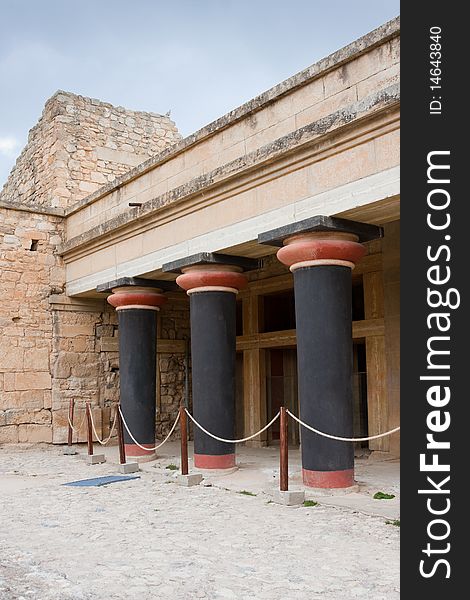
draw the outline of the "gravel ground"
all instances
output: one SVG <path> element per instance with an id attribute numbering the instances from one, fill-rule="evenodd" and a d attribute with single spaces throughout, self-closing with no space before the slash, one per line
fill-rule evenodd
<path id="1" fill-rule="evenodd" d="M 63 456 L 60 448 L 28 449 L 4 446 L 0 451 L 0 600 L 83 600 L 238 599 L 300 600 L 331 599 L 392 600 L 399 597 L 399 528 L 387 523 L 384 517 L 369 516 L 349 509 L 319 504 L 314 507 L 284 507 L 270 502 L 269 496 L 261 492 L 254 496 L 244 495 L 217 485 L 186 488 L 176 485 L 173 472 L 167 469 L 168 459 L 161 459 L 144 467 L 139 479 L 102 487 L 80 488 L 61 486 L 64 482 L 118 472 L 112 464 L 89 466 L 79 457 Z"/>

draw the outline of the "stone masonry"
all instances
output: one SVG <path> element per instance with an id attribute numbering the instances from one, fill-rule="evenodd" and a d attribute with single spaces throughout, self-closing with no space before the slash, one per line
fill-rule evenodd
<path id="1" fill-rule="evenodd" d="M 189 303 L 185 297 L 185 302 L 169 302 L 162 307 L 159 317 L 159 339 L 164 340 L 184 340 L 186 343 L 179 353 L 172 353 L 162 352 L 157 354 L 159 384 L 157 388 L 157 436 L 163 437 L 171 427 L 177 414 L 179 406 L 185 401 L 185 368 L 190 369 L 190 361 L 185 359 L 186 349 L 189 345 L 190 332 L 189 309 Z M 188 404 L 191 409 L 191 386 L 189 381 L 189 391 Z M 179 438 L 179 427 L 175 432 L 175 438 Z"/>
<path id="2" fill-rule="evenodd" d="M 51 361 L 52 341 L 52 323 L 48 299 L 51 293 L 62 292 L 64 284 L 64 273 L 60 257 L 54 252 L 61 239 L 62 221 L 60 217 L 43 215 L 0 208 L 0 292 L 2 299 L 0 306 L 0 442 L 52 441 L 51 417 L 52 395 Z"/>
<path id="3" fill-rule="evenodd" d="M 181 137 L 172 121 L 166 116 L 129 110 L 59 90 L 46 104 L 41 119 L 30 131 L 28 142 L 18 159 L 0 195 L 0 350 L 0 443 L 36 442 L 65 443 L 67 436 L 67 416 L 70 399 L 75 401 L 75 425 L 83 423 L 85 402 L 90 401 L 99 435 L 107 436 L 114 414 L 114 407 L 119 397 L 119 365 L 117 319 L 115 312 L 104 300 L 76 299 L 65 296 L 65 268 L 57 249 L 64 240 L 64 209 L 175 142 Z M 162 388 L 157 425 L 158 433 L 163 435 L 171 425 L 184 392 L 184 354 L 159 354 Z M 167 339 L 183 339 L 190 328 L 183 310 L 168 307 L 161 335 Z M 84 424 L 74 438 L 84 442 L 86 433 Z M 176 331 L 181 321 L 183 329 Z"/>
<path id="4" fill-rule="evenodd" d="M 27 144 L 21 153 L 0 196 L 1 200 L 15 202 L 33 207 L 67 207 L 112 181 L 181 138 L 174 123 L 167 116 L 115 107 L 108 103 L 58 90 L 47 102 L 40 120 L 30 131 Z"/>

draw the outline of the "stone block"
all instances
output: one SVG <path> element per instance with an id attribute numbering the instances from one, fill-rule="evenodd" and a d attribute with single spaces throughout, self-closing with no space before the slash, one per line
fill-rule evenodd
<path id="1" fill-rule="evenodd" d="M 26 352 L 24 356 L 24 370 L 45 371 L 49 371 L 49 357 L 50 353 L 48 348 L 33 348 Z"/>
<path id="2" fill-rule="evenodd" d="M 43 394 L 43 407 L 46 409 L 51 409 L 52 407 L 52 395 L 51 391 L 44 391 Z"/>
<path id="3" fill-rule="evenodd" d="M 22 407 L 21 400 L 21 392 L 11 392 L 5 391 L 0 394 L 0 410 L 18 409 Z"/>
<path id="4" fill-rule="evenodd" d="M 51 389 L 51 377 L 50 373 L 46 372 L 32 372 L 28 373 L 17 373 L 15 379 L 15 386 L 17 390 L 28 390 Z"/>
<path id="5" fill-rule="evenodd" d="M 0 443 L 4 444 L 13 443 L 18 443 L 19 440 L 18 427 L 19 426 L 13 425 L 9 426 L 4 426 L 0 427 Z"/>
<path id="6" fill-rule="evenodd" d="M 13 346 L 11 341 L 2 336 L 3 338 L 0 344 L 0 370 L 4 371 L 7 370 L 22 370 L 24 357 L 24 349 L 19 347 Z M 5 334 L 5 329 L 3 329 L 3 333 Z"/>
<path id="7" fill-rule="evenodd" d="M 191 473 L 193 474 L 182 475 L 178 475 L 177 480 L 177 484 L 182 486 L 189 487 L 193 486 L 198 485 L 202 482 L 203 478 L 202 474 L 198 473 Z"/>
<path id="8" fill-rule="evenodd" d="M 94 454 L 92 455 L 86 455 L 85 458 L 85 462 L 90 465 L 99 464 L 106 462 L 106 459 L 104 454 Z"/>
<path id="9" fill-rule="evenodd" d="M 127 462 L 119 465 L 119 469 L 120 473 L 125 474 L 127 474 L 137 472 L 140 470 L 139 465 L 137 462 Z"/>
<path id="10" fill-rule="evenodd" d="M 20 443 L 52 443 L 52 428 L 50 425 L 34 424 L 19 424 L 18 438 Z"/>
<path id="11" fill-rule="evenodd" d="M 36 410 L 44 408 L 50 408 L 50 406 L 46 406 L 45 395 L 50 393 L 43 390 L 30 390 L 19 392 L 20 399 L 20 403 L 18 408 L 23 408 L 29 410 Z"/>
<path id="12" fill-rule="evenodd" d="M 305 492 L 300 490 L 292 490 L 282 491 L 278 490 L 274 493 L 273 498 L 273 502 L 287 506 L 294 506 L 303 504 L 305 497 Z"/>
<path id="13" fill-rule="evenodd" d="M 10 409 L 6 411 L 6 424 L 10 425 L 15 424 L 51 424 L 51 413 L 47 410 L 27 410 L 27 407 L 23 407 L 16 409 Z"/>
<path id="14" fill-rule="evenodd" d="M 15 391 L 15 374 L 13 373 L 5 373 L 4 376 L 4 390 L 7 391 Z"/>

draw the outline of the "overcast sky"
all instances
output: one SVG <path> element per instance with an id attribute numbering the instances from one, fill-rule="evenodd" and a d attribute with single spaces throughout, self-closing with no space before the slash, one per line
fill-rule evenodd
<path id="1" fill-rule="evenodd" d="M 0 0 L 0 187 L 5 180 L 27 138 L 28 130 L 37 122 L 46 100 L 59 88 L 134 109 L 165 113 L 169 110 L 181 133 L 185 136 L 274 85 L 399 14 L 399 0 L 220 0 Z"/>

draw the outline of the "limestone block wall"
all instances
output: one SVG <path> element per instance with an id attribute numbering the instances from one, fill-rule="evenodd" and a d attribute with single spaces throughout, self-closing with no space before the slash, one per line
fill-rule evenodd
<path id="1" fill-rule="evenodd" d="M 117 318 L 114 310 L 108 309 L 102 301 L 83 301 L 82 305 L 67 304 L 65 297 L 54 297 L 51 305 L 53 330 L 51 361 L 52 391 L 52 443 L 63 443 L 67 441 L 68 423 L 67 418 L 70 400 L 73 399 L 75 404 L 74 425 L 79 428 L 79 432 L 73 436 L 75 441 L 86 441 L 86 428 L 84 420 L 86 402 L 90 402 L 97 431 L 101 437 L 108 435 L 116 403 L 119 399 L 119 360 L 117 348 L 102 343 L 103 339 L 114 335 L 117 330 Z"/>
<path id="2" fill-rule="evenodd" d="M 98 433 L 104 436 L 108 434 L 119 392 L 119 362 L 117 313 L 103 300 L 69 298 L 64 295 L 65 277 L 64 266 L 56 251 L 63 234 L 63 217 L 0 207 L 0 443 L 36 442 L 65 443 L 67 438 L 67 416 L 70 399 L 75 401 L 75 425 L 83 423 L 80 433 L 74 436 L 74 440 L 85 441 L 86 430 L 83 420 L 85 402 L 91 402 Z M 162 437 L 169 431 L 184 395 L 185 375 L 184 342 L 189 336 L 189 315 L 188 302 L 171 302 L 163 308 L 159 324 L 159 337 L 169 342 L 164 349 L 171 351 L 158 354 L 159 387 L 157 419 L 157 434 Z"/>
<path id="3" fill-rule="evenodd" d="M 0 208 L 0 443 L 35 442 L 65 442 L 67 433 L 67 413 L 70 397 L 77 402 L 77 421 L 82 418 L 84 401 L 92 401 L 98 431 L 105 435 L 109 427 L 110 407 L 118 398 L 118 353 L 114 348 L 109 351 L 100 344 L 101 337 L 115 330 L 116 317 L 114 311 L 107 310 L 103 301 L 69 299 L 63 295 L 65 280 L 64 265 L 55 250 L 63 235 L 63 219 L 59 216 L 39 214 L 22 210 Z M 84 439 L 84 429 L 79 439 Z"/>
<path id="4" fill-rule="evenodd" d="M 56 249 L 61 240 L 63 225 L 61 217 L 0 208 L 0 433 L 0 442 L 52 442 L 52 396 L 51 359 L 53 326 L 49 305 L 49 295 L 63 292 L 65 278 L 64 267 Z"/>
<path id="5" fill-rule="evenodd" d="M 0 195 L 0 200 L 25 204 L 34 207 L 43 206 L 64 208 L 78 201 L 174 143 L 181 138 L 174 123 L 168 116 L 116 107 L 108 103 L 58 90 L 46 103 L 41 117 L 36 125 L 30 130 L 27 144 L 18 158 Z"/>
<path id="6" fill-rule="evenodd" d="M 47 101 L 39 122 L 30 131 L 28 141 L 0 194 L 0 406 L 0 442 L 65 442 L 67 437 L 67 416 L 70 399 L 76 401 L 75 426 L 83 421 L 85 401 L 91 403 L 98 433 L 104 436 L 108 434 L 114 407 L 119 397 L 119 369 L 117 316 L 104 300 L 69 298 L 65 295 L 65 269 L 57 248 L 64 240 L 64 209 L 171 145 L 181 137 L 169 116 L 129 110 L 96 100 L 60 91 Z M 165 420 L 170 418 L 174 400 L 179 404 L 180 392 L 173 389 L 179 382 L 180 361 L 171 354 L 165 372 Z M 85 441 L 84 425 L 75 439 Z M 178 334 L 165 329 L 170 339 L 176 339 Z"/>
<path id="7" fill-rule="evenodd" d="M 189 371 L 189 404 L 191 408 L 191 384 L 190 361 L 185 359 L 186 349 L 189 345 L 190 334 L 189 303 L 185 297 L 183 301 L 170 302 L 163 306 L 160 313 L 158 327 L 160 340 L 169 340 L 165 347 L 169 349 L 173 346 L 179 352 L 158 352 L 157 357 L 158 362 L 157 369 L 158 376 L 157 387 L 157 437 L 163 437 L 167 434 L 175 419 L 180 405 L 185 400 L 185 379 L 186 367 Z M 180 438 L 179 427 L 175 432 L 175 440 Z M 174 339 L 175 343 L 171 343 Z"/>

